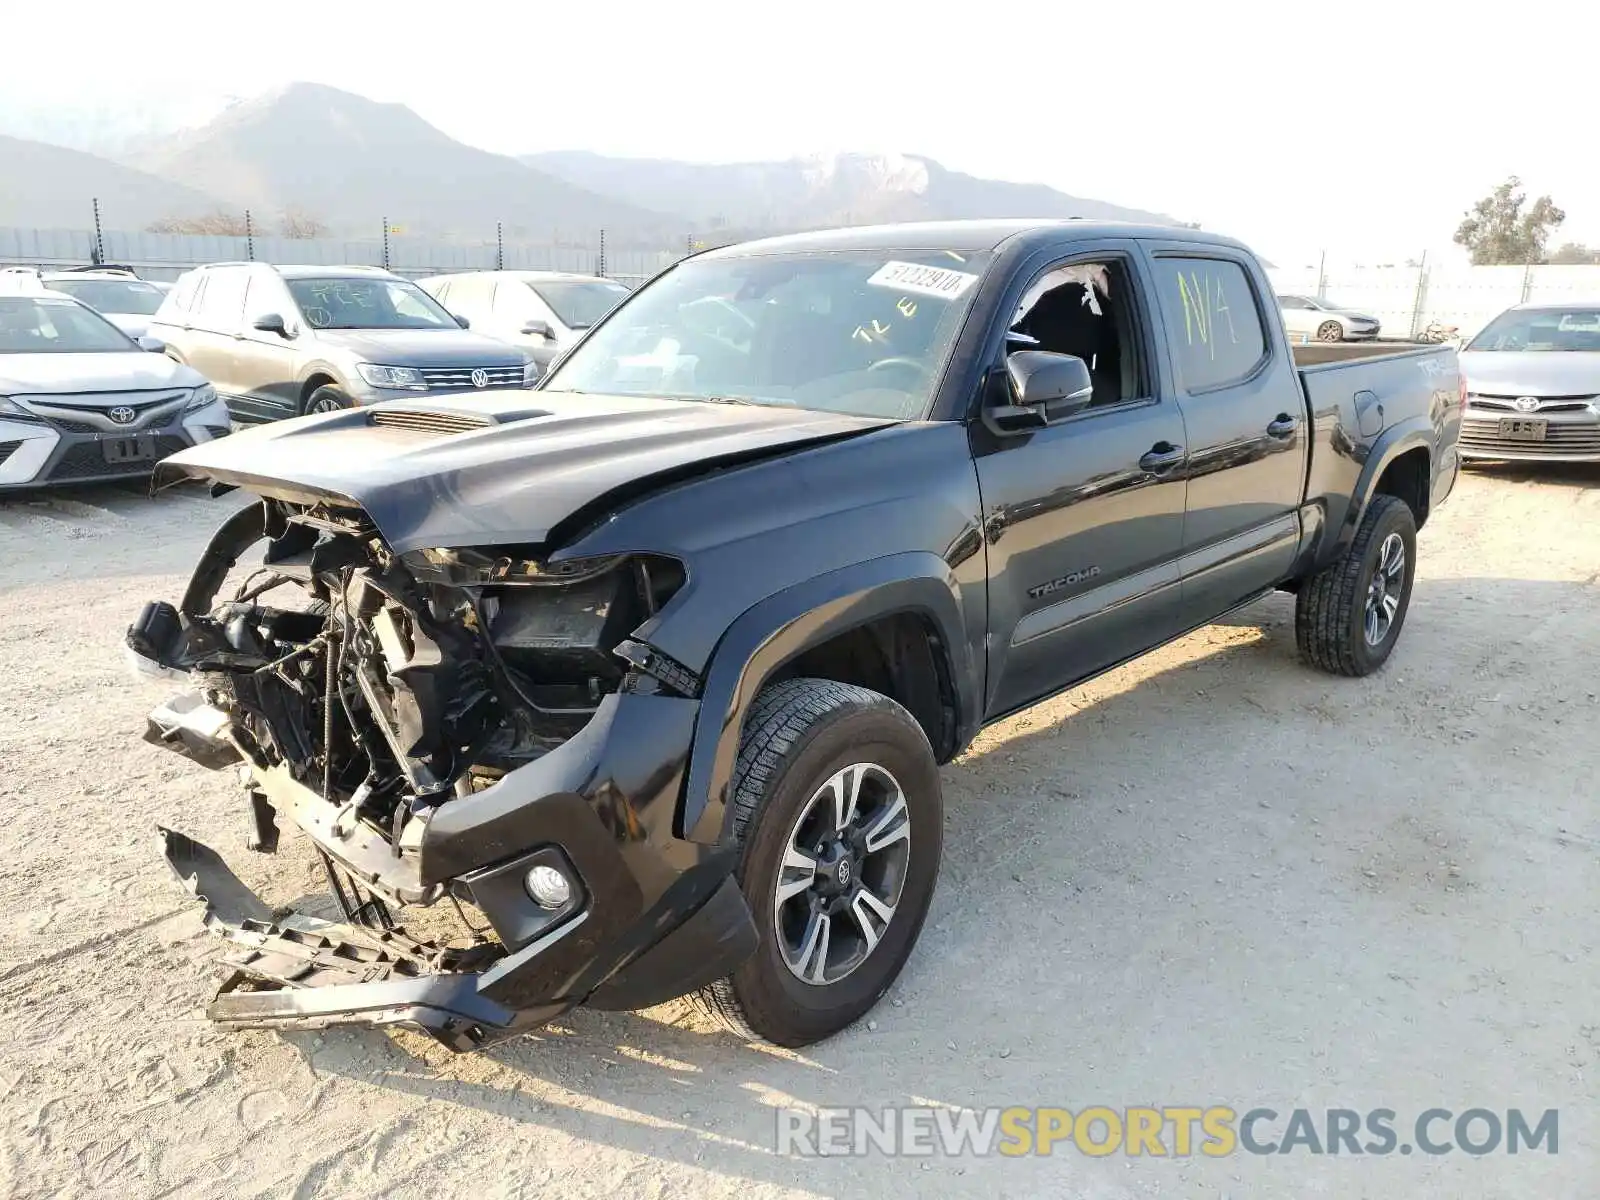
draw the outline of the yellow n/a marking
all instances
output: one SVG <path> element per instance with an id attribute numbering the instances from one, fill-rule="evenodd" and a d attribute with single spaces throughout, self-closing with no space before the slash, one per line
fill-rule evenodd
<path id="1" fill-rule="evenodd" d="M 1203 288 L 1198 277 L 1192 273 L 1186 278 L 1180 271 L 1177 278 L 1184 311 L 1187 343 L 1192 346 L 1197 336 L 1204 346 L 1210 343 L 1209 310 L 1207 290 L 1211 280 L 1207 277 L 1207 288 Z"/>
<path id="2" fill-rule="evenodd" d="M 1225 324 L 1229 341 L 1236 344 L 1238 339 L 1222 282 L 1208 273 L 1202 282 L 1201 277 L 1192 272 L 1186 277 L 1180 270 L 1178 277 L 1178 284 L 1185 320 L 1186 343 L 1193 347 L 1197 338 L 1207 348 L 1209 357 L 1215 359 L 1216 318 L 1220 316 Z"/>

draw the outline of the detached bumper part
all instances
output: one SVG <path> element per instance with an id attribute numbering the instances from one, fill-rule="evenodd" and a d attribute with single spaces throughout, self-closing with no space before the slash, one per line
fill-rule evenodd
<path id="1" fill-rule="evenodd" d="M 587 959 L 613 959 L 626 944 L 643 942 L 639 928 L 620 930 L 604 915 L 592 922 L 593 902 L 513 951 L 493 942 L 462 949 L 415 940 L 399 929 L 373 929 L 291 913 L 277 915 L 239 879 L 214 850 L 178 832 L 159 827 L 165 860 L 186 889 L 204 904 L 206 927 L 235 944 L 224 962 L 226 977 L 206 1011 L 211 1020 L 228 1028 L 317 1029 L 340 1025 L 412 1027 L 457 1052 L 471 1051 L 544 1024 L 586 999 L 602 1009 L 645 1007 L 726 974 L 757 949 L 757 934 L 744 900 L 731 876 L 712 889 L 708 899 L 670 932 L 632 954 L 622 951 L 623 965 L 585 996 L 534 996 L 563 955 L 569 945 Z M 527 862 L 558 853 L 548 848 L 518 862 L 519 875 Z M 609 926 L 616 940 L 595 937 Z"/>
<path id="2" fill-rule="evenodd" d="M 477 985 L 481 977 L 460 954 L 409 938 L 399 931 L 378 931 L 292 914 L 275 921 L 269 908 L 230 870 L 214 850 L 180 833 L 160 827 L 164 857 L 181 882 L 205 905 L 206 927 L 238 945 L 225 961 L 228 974 L 206 1012 L 217 1024 L 234 1028 L 321 1028 L 345 1024 L 410 1027 L 422 1031 L 455 1051 L 473 1050 L 555 1016 L 567 1006 L 558 1004 L 547 1011 L 515 1012 L 480 996 Z"/>

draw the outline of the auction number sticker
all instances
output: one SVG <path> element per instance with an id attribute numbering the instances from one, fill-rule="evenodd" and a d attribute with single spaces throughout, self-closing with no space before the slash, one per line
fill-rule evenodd
<path id="1" fill-rule="evenodd" d="M 901 261 L 889 261 L 877 270 L 867 281 L 871 285 L 892 289 L 905 293 L 912 293 L 946 299 L 955 299 L 964 294 L 978 279 L 977 274 Z"/>

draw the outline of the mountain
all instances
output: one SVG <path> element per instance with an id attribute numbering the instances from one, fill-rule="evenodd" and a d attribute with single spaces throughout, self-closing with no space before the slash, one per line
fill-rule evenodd
<path id="1" fill-rule="evenodd" d="M 38 141 L 111 158 L 125 157 L 139 145 L 206 121 L 236 98 L 196 88 L 194 81 L 177 74 L 145 73 L 137 80 L 137 96 L 131 96 L 126 77 L 114 81 L 105 73 L 73 78 L 71 87 L 42 89 L 0 73 L 0 135 Z"/>
<path id="2" fill-rule="evenodd" d="M 497 220 L 504 223 L 507 238 L 548 240 L 552 235 L 590 238 L 602 227 L 622 238 L 658 227 L 680 237 L 683 223 L 627 202 L 604 197 L 511 158 L 470 147 L 447 136 L 403 105 L 378 103 L 326 85 L 299 83 L 231 107 L 203 127 L 164 140 L 130 161 L 146 170 L 219 196 L 233 205 L 269 215 L 297 209 L 342 233 L 370 233 L 381 229 L 383 218 L 409 235 L 493 237 Z"/>
<path id="3" fill-rule="evenodd" d="M 34 141 L 0 136 L 0 224 L 25 227 L 89 229 L 93 226 L 92 200 L 99 198 L 104 228 L 134 231 L 161 217 L 194 215 L 214 209 L 218 201 L 199 190 L 91 154 Z"/>
<path id="4" fill-rule="evenodd" d="M 749 231 L 897 221 L 986 217 L 1083 217 L 1173 224 L 1172 217 L 1065 194 L 1040 184 L 1021 184 L 984 179 L 947 169 L 935 161 L 921 156 L 844 154 L 768 162 L 716 165 L 649 159 L 613 158 L 583 151 L 530 154 L 522 157 L 524 163 L 579 186 L 628 203 L 681 213 L 699 226 Z"/>

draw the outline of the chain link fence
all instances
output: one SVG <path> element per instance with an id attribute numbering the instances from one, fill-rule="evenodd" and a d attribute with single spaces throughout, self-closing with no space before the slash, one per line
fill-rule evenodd
<path id="1" fill-rule="evenodd" d="M 636 235 L 620 247 L 600 228 L 587 235 L 564 234 L 541 241 L 506 236 L 503 226 L 482 240 L 413 236 L 384 218 L 370 238 L 286 237 L 278 233 L 254 233 L 246 213 L 244 234 L 189 234 L 118 231 L 98 225 L 89 229 L 45 229 L 0 227 L 0 264 L 51 268 L 105 263 L 127 265 L 152 280 L 171 280 L 192 267 L 209 262 L 251 260 L 278 263 L 381 266 L 408 277 L 479 270 L 553 270 L 605 276 L 634 287 L 689 254 L 733 238 L 707 239 L 692 233 L 664 239 L 659 247 L 642 247 Z M 1507 307 L 1526 302 L 1600 301 L 1600 266 L 1513 265 L 1476 267 L 1431 263 L 1426 256 L 1406 266 L 1333 266 L 1324 255 L 1317 266 L 1269 269 L 1277 293 L 1311 296 L 1378 317 L 1385 337 L 1412 338 L 1433 322 L 1456 326 L 1468 337 Z M 97 221 L 102 213 L 97 201 L 92 209 Z"/>
<path id="2" fill-rule="evenodd" d="M 543 242 L 507 238 L 500 232 L 482 240 L 412 236 L 385 221 L 370 238 L 290 237 L 268 233 L 218 234 L 132 232 L 98 227 L 90 229 L 43 229 L 0 226 L 0 266 L 18 265 L 48 269 L 104 263 L 132 267 L 144 278 L 170 281 L 194 266 L 221 261 L 259 261 L 284 264 L 380 266 L 409 277 L 480 270 L 554 270 L 606 276 L 633 287 L 704 245 L 692 235 L 667 240 L 658 248 L 641 248 L 636 237 L 625 247 L 608 246 L 605 229 L 585 236 L 562 235 Z"/>
<path id="3" fill-rule="evenodd" d="M 1464 337 L 1470 337 L 1506 308 L 1523 303 L 1600 303 L 1600 266 L 1539 264 L 1478 266 L 1436 264 L 1423 257 L 1410 265 L 1369 267 L 1352 265 L 1270 269 L 1268 273 L 1279 295 L 1311 296 L 1337 306 L 1359 311 L 1380 319 L 1383 337 L 1407 338 L 1415 336 L 1433 322 L 1457 327 Z"/>

